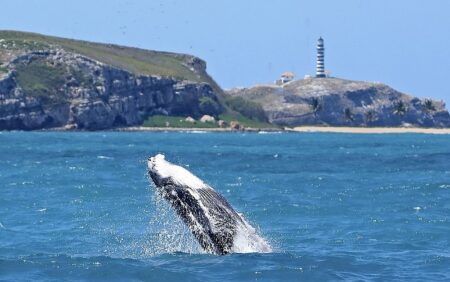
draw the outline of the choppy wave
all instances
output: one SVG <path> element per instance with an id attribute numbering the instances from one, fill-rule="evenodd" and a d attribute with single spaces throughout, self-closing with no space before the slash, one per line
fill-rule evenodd
<path id="1" fill-rule="evenodd" d="M 305 252 L 300 255 L 292 253 L 248 254 L 236 254 L 228 256 L 217 256 L 197 254 L 176 253 L 162 255 L 145 259 L 137 259 L 117 258 L 105 256 L 93 256 L 89 257 L 60 254 L 39 254 L 23 256 L 16 258 L 0 258 L 0 279 L 8 281 L 26 280 L 41 281 L 55 280 L 76 281 L 81 280 L 126 281 L 223 281 L 225 276 L 227 280 L 240 281 L 258 280 L 269 281 L 319 281 L 342 280 L 351 281 L 384 280 L 447 281 L 450 277 L 450 273 L 442 270 L 450 263 L 450 257 L 436 257 L 427 263 L 440 264 L 441 268 L 434 268 L 430 265 L 425 264 L 421 267 L 414 263 L 404 266 L 401 270 L 392 265 L 404 261 L 399 258 L 388 259 L 380 257 L 377 261 L 358 257 L 356 254 L 341 252 L 327 256 Z"/>

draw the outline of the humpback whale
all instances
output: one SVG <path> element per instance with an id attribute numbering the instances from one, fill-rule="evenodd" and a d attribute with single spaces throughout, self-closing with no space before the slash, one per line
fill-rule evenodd
<path id="1" fill-rule="evenodd" d="M 201 246 L 208 253 L 222 255 L 230 253 L 271 252 L 271 248 L 267 241 L 257 234 L 256 230 L 252 227 L 240 213 L 236 212 L 224 197 L 200 179 L 184 168 L 166 161 L 164 155 L 160 154 L 148 159 L 148 171 L 150 176 L 154 183 L 159 194 L 168 201 L 190 230 Z"/>

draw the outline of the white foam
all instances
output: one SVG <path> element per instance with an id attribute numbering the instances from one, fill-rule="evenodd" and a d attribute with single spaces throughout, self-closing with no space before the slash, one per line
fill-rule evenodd
<path id="1" fill-rule="evenodd" d="M 107 159 L 110 160 L 115 158 L 111 157 L 101 155 L 96 157 L 99 159 Z"/>
<path id="2" fill-rule="evenodd" d="M 272 249 L 270 245 L 265 239 L 258 235 L 256 229 L 251 226 L 245 219 L 243 215 L 239 214 L 242 220 L 242 223 L 238 223 L 237 226 L 236 233 L 234 237 L 233 245 L 233 249 L 232 249 L 234 253 L 268 253 L 272 251 Z"/>
<path id="3" fill-rule="evenodd" d="M 283 132 L 279 131 L 258 131 L 258 134 L 280 134 Z"/>

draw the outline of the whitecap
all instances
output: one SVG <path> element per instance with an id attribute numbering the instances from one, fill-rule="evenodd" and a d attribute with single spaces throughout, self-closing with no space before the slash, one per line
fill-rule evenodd
<path id="1" fill-rule="evenodd" d="M 226 186 L 236 187 L 237 186 L 242 186 L 242 183 L 241 183 L 237 182 L 239 183 L 227 183 Z"/>
<path id="2" fill-rule="evenodd" d="M 101 155 L 96 157 L 99 159 L 109 159 L 110 160 L 115 158 L 111 157 Z"/>
<path id="3" fill-rule="evenodd" d="M 258 131 L 258 134 L 280 134 L 283 132 L 279 131 Z"/>

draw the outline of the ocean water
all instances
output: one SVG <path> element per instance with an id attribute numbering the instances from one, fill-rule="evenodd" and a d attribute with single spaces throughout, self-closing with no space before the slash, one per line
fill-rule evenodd
<path id="1" fill-rule="evenodd" d="M 313 133 L 294 134 L 218 133 L 159 133 L 89 132 L 73 133 L 49 132 L 1 132 L 0 138 L 0 281 L 59 281 L 63 280 L 138 281 L 259 281 L 398 280 L 411 281 L 450 280 L 450 136 L 411 134 L 365 135 Z M 234 254 L 223 256 L 204 254 L 189 232 L 163 200 L 156 196 L 146 174 L 146 158 L 163 152 L 168 160 L 185 166 L 225 196 L 233 206 L 249 220 L 272 245 L 273 253 Z"/>

